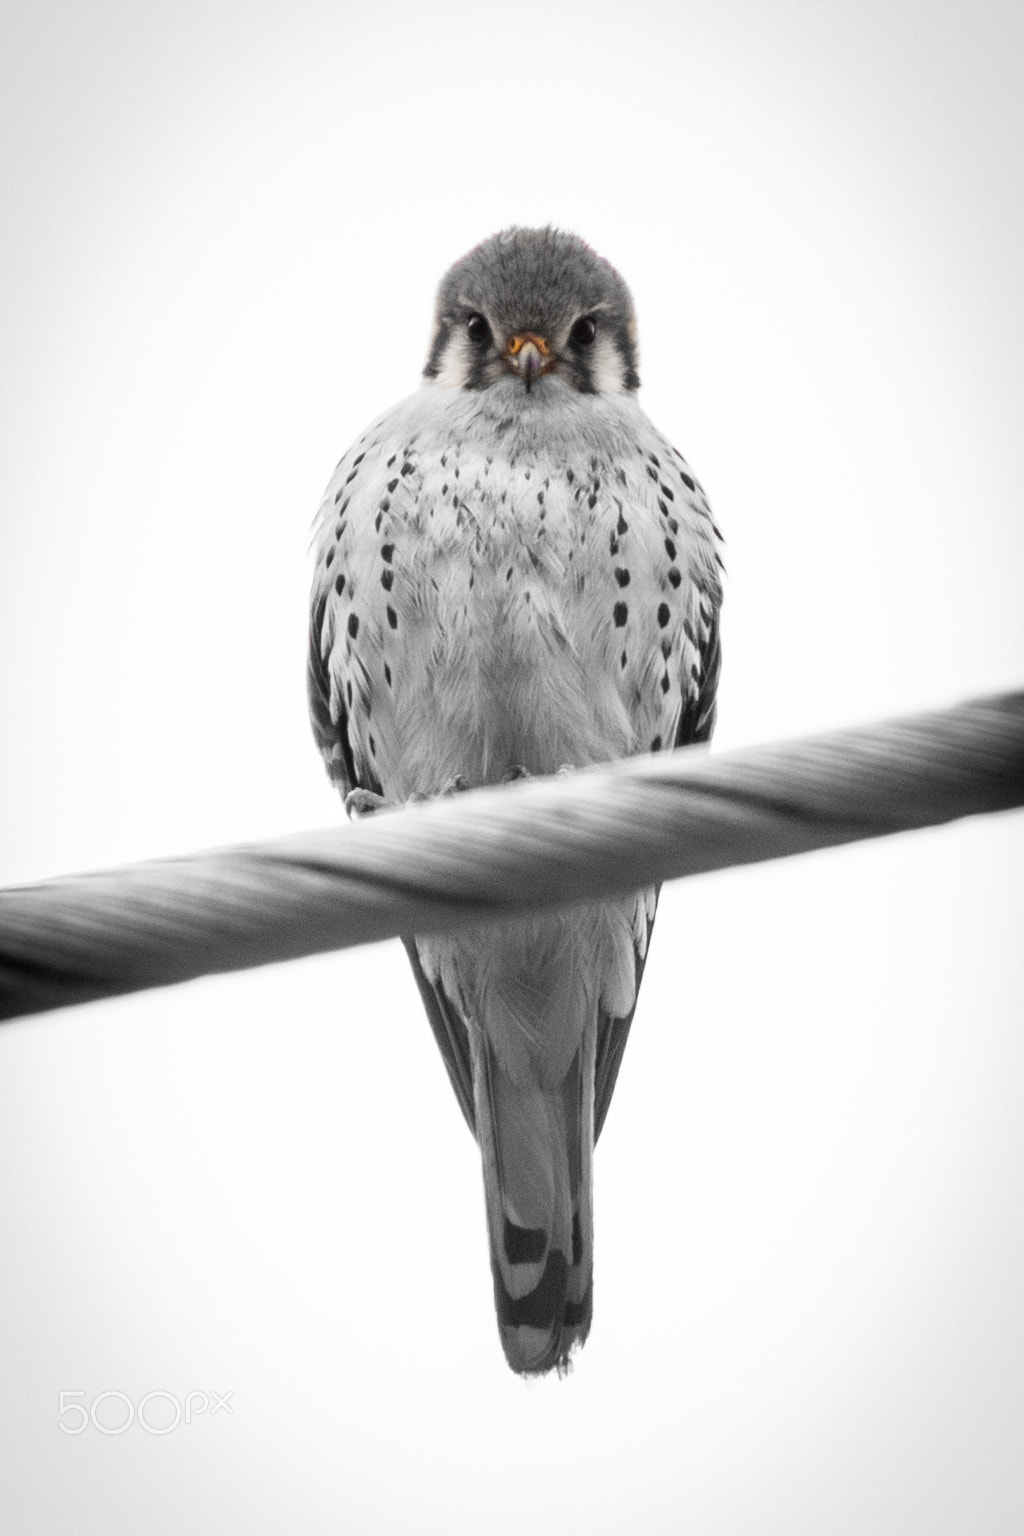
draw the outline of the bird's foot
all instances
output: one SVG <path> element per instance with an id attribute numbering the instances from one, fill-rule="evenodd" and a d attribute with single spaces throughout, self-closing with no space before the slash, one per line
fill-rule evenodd
<path id="1" fill-rule="evenodd" d="M 350 820 L 354 821 L 377 812 L 385 808 L 386 802 L 382 796 L 374 792 L 361 788 L 351 790 L 346 796 L 344 802 L 346 812 Z"/>
<path id="2" fill-rule="evenodd" d="M 532 776 L 527 768 L 519 763 L 511 767 L 504 776 L 502 783 L 508 783 L 527 778 Z"/>
<path id="3" fill-rule="evenodd" d="M 413 806 L 425 804 L 436 799 L 448 797 L 468 790 L 470 787 L 465 777 L 460 774 L 454 774 L 436 793 L 428 793 L 421 791 L 413 792 L 405 802 L 407 806 Z"/>

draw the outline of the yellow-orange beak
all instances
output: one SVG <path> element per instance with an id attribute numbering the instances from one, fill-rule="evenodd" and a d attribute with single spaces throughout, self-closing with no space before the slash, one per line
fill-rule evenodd
<path id="1" fill-rule="evenodd" d="M 544 338 L 532 332 L 514 334 L 508 341 L 505 352 L 505 357 L 513 371 L 522 378 L 528 393 L 536 376 L 549 370 L 554 362 L 549 346 Z"/>

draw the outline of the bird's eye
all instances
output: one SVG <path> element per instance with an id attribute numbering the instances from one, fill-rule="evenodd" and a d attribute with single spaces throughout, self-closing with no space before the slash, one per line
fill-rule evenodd
<path id="1" fill-rule="evenodd" d="M 580 319 L 574 324 L 570 333 L 570 342 L 576 346 L 588 346 L 593 343 L 596 333 L 596 321 L 591 315 Z"/>
<path id="2" fill-rule="evenodd" d="M 473 313 L 467 318 L 467 332 L 471 341 L 476 345 L 482 347 L 488 345 L 492 339 L 491 329 L 485 317 L 478 313 Z"/>

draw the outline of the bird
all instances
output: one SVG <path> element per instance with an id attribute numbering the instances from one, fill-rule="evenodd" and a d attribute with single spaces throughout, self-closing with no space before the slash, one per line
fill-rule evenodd
<path id="1" fill-rule="evenodd" d="M 504 228 L 454 263 L 440 282 L 420 388 L 369 426 L 336 466 L 314 526 L 307 682 L 312 729 L 330 778 L 354 817 L 429 797 L 709 741 L 714 727 L 721 654 L 722 540 L 704 492 L 688 463 L 640 409 L 635 307 L 624 279 L 578 235 L 550 226 Z M 480 1146 L 497 1324 L 507 1363 L 519 1375 L 564 1374 L 590 1331 L 593 1309 L 593 1149 L 606 1118 L 637 1000 L 659 895 L 652 889 L 522 921 L 404 941 L 427 1015 L 463 1115 Z"/>

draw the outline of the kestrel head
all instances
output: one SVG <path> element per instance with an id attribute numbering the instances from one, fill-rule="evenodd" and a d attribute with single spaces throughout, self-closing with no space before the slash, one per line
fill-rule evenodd
<path id="1" fill-rule="evenodd" d="M 424 377 L 443 386 L 479 390 L 515 375 L 529 392 L 536 381 L 553 374 L 581 394 L 610 394 L 635 391 L 639 386 L 635 316 L 630 292 L 617 272 L 579 237 L 550 228 L 532 229 L 512 227 L 481 243 L 452 267 L 441 281 L 436 301 L 434 333 Z"/>

